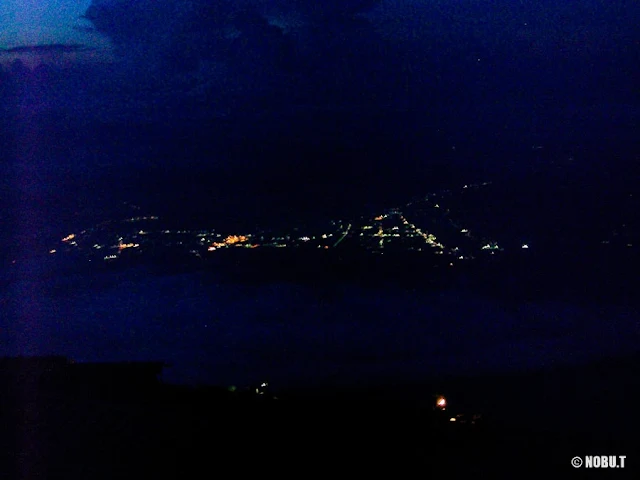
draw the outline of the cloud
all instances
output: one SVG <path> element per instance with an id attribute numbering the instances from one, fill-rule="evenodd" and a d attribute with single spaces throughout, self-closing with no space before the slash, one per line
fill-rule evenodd
<path id="1" fill-rule="evenodd" d="M 353 16 L 369 9 L 379 2 L 375 0 L 330 1 L 320 3 L 300 0 L 268 2 L 256 0 L 208 2 L 202 0 L 145 2 L 101 1 L 94 0 L 84 17 L 91 21 L 97 31 L 110 37 L 123 54 L 136 50 L 143 46 L 157 51 L 162 50 L 170 59 L 184 59 L 184 65 L 194 69 L 200 60 L 222 59 L 232 62 L 238 58 L 238 43 L 242 44 L 248 55 L 258 56 L 272 62 L 275 67 L 282 66 L 282 57 L 295 41 L 300 42 L 310 36 L 299 32 L 315 28 Z M 261 49 L 259 43 L 265 44 Z"/>
<path id="2" fill-rule="evenodd" d="M 71 53 L 92 51 L 96 49 L 80 44 L 42 44 L 40 45 L 26 45 L 5 49 L 0 49 L 0 54 L 8 54 L 31 53 L 39 54 L 54 53 Z"/>

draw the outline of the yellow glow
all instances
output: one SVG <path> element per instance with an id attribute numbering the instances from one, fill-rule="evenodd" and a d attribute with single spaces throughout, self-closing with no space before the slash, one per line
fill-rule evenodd
<path id="1" fill-rule="evenodd" d="M 443 409 L 446 407 L 447 403 L 445 397 L 441 396 L 437 398 L 436 405 L 439 408 Z"/>
<path id="2" fill-rule="evenodd" d="M 64 242 L 67 242 L 73 240 L 75 238 L 75 234 L 71 234 L 61 240 Z"/>
<path id="3" fill-rule="evenodd" d="M 247 240 L 247 237 L 242 235 L 238 236 L 239 235 L 230 235 L 225 239 L 225 243 L 228 245 L 244 242 Z"/>

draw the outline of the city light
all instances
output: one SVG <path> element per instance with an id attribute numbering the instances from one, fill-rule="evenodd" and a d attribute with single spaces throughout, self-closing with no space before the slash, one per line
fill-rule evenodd
<path id="1" fill-rule="evenodd" d="M 475 258 L 467 248 L 447 247 L 432 233 L 426 230 L 432 228 L 422 224 L 424 230 L 406 218 L 400 209 L 394 208 L 361 220 L 360 224 L 332 221 L 333 229 L 328 229 L 323 232 L 308 232 L 295 228 L 295 234 L 275 236 L 267 235 L 263 232 L 257 234 L 260 244 L 253 240 L 254 234 L 221 234 L 212 229 L 204 230 L 171 230 L 167 229 L 147 230 L 138 226 L 130 231 L 129 227 L 122 231 L 112 230 L 108 237 L 104 228 L 108 225 L 114 226 L 117 222 L 104 222 L 77 235 L 72 233 L 61 240 L 69 246 L 79 246 L 74 239 L 90 237 L 92 241 L 87 241 L 87 246 L 92 245 L 92 250 L 104 249 L 117 254 L 127 249 L 138 248 L 148 251 L 155 249 L 159 246 L 170 247 L 183 246 L 194 255 L 221 250 L 232 247 L 256 248 L 260 246 L 275 248 L 297 248 L 307 244 L 320 249 L 327 249 L 355 242 L 362 248 L 370 252 L 380 254 L 384 251 L 396 251 L 400 250 L 431 253 L 438 255 L 451 255 L 451 259 L 443 264 L 454 267 L 455 260 L 470 260 Z M 492 254 L 496 251 L 502 251 L 495 241 L 475 246 Z M 472 238 L 468 230 L 448 219 L 450 227 L 467 237 Z M 154 220 L 159 217 L 134 217 L 121 222 L 132 222 L 142 220 Z M 433 203 L 434 195 L 427 197 L 430 203 L 424 206 L 430 208 L 441 208 L 439 204 Z M 120 258 L 119 255 L 107 255 L 106 259 Z M 438 235 L 446 235 L 453 232 L 438 231 Z M 106 233 L 103 237 L 94 236 L 100 232 Z M 529 244 L 521 244 L 521 248 L 528 249 Z M 447 206 L 443 205 L 442 210 L 448 212 Z M 331 244 L 323 240 L 332 239 Z M 478 186 L 469 184 L 470 189 Z M 433 229 L 439 225 L 434 223 Z M 444 237 L 450 239 L 455 237 Z"/>
<path id="2" fill-rule="evenodd" d="M 232 245 L 238 243 L 245 242 L 247 239 L 247 237 L 242 235 L 238 236 L 239 235 L 230 235 L 225 239 L 225 243 L 228 245 Z"/>

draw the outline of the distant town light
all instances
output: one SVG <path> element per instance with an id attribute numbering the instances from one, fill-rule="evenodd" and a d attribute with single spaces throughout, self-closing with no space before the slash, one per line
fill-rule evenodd
<path id="1" fill-rule="evenodd" d="M 523 244 L 522 247 L 522 249 L 528 249 L 529 247 L 529 245 L 527 244 Z"/>
<path id="2" fill-rule="evenodd" d="M 56 249 L 53 249 L 49 251 L 50 254 L 54 254 L 56 253 Z"/>
<path id="3" fill-rule="evenodd" d="M 443 410 L 446 408 L 447 404 L 447 402 L 444 396 L 439 396 L 436 401 L 436 407 L 437 407 Z"/>

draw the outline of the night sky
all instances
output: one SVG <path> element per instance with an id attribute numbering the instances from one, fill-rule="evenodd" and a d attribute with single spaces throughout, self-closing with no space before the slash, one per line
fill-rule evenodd
<path id="1" fill-rule="evenodd" d="M 52 1 L 4 2 L 0 8 L 0 58 L 8 72 L 17 58 L 33 69 L 42 63 L 66 71 L 43 81 L 48 88 L 26 87 L 7 99 L 11 117 L 4 156 L 25 161 L 19 144 L 33 144 L 34 157 L 28 161 L 42 179 L 31 193 L 59 211 L 71 209 L 63 192 L 73 188 L 93 213 L 120 198 L 150 203 L 149 208 L 165 208 L 169 197 L 178 210 L 185 204 L 204 210 L 196 215 L 246 219 L 249 224 L 269 222 L 276 213 L 287 221 L 309 215 L 334 216 L 369 205 L 393 204 L 445 184 L 526 172 L 533 145 L 543 145 L 549 157 L 571 155 L 599 143 L 617 147 L 634 143 L 638 117 L 639 7 L 632 1 L 541 2 L 361 1 L 322 2 L 249 0 L 234 2 L 175 1 Z M 22 122 L 37 126 L 38 139 L 8 134 Z M 577 160 L 587 167 L 595 160 L 584 157 Z M 105 186 L 113 182 L 121 187 L 117 193 Z M 93 198 L 97 184 L 105 199 Z M 14 189 L 22 181 L 15 176 L 10 187 Z"/>
<path id="2" fill-rule="evenodd" d="M 614 177 L 630 182 L 638 172 L 638 118 L 640 111 L 640 3 L 632 0 L 545 0 L 532 2 L 452 0 L 241 0 L 231 1 L 189 0 L 3 0 L 0 4 L 0 231 L 1 260 L 7 264 L 17 256 L 46 250 L 52 240 L 107 219 L 129 215 L 122 202 L 137 204 L 146 212 L 210 227 L 248 229 L 355 215 L 397 205 L 429 192 L 474 181 L 527 181 L 562 164 L 555 178 L 570 184 L 580 177 L 588 186 Z M 91 301 L 81 295 L 59 305 L 66 316 L 75 311 L 108 319 L 108 300 Z M 42 301 L 12 308 L 52 326 L 48 293 Z M 17 291 L 29 297 L 38 287 L 26 270 Z M 19 347 L 28 334 L 0 332 Z M 124 335 L 129 324 L 108 330 L 108 335 Z M 552 318 L 562 311 L 553 306 L 542 315 Z M 264 302 L 277 311 L 277 294 Z M 119 286 L 113 298 L 131 298 Z M 140 298 L 148 298 L 151 286 L 142 285 Z M 137 318 L 142 321 L 150 311 L 162 317 L 155 306 Z M 604 190 L 622 188 L 616 179 Z M 246 312 L 243 325 L 256 325 Z"/>

